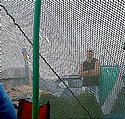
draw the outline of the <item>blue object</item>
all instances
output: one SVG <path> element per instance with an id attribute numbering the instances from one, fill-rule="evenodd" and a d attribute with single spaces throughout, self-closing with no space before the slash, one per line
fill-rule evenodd
<path id="1" fill-rule="evenodd" d="M 28 72 L 26 60 L 24 58 L 25 64 L 25 83 L 23 84 L 28 85 Z M 27 54 L 26 48 L 22 48 L 22 51 L 26 56 Z"/>
<path id="2" fill-rule="evenodd" d="M 4 89 L 1 83 L 0 84 L 0 119 L 17 119 L 17 116 L 13 105 L 12 102 L 5 91 L 4 90 Z"/>
<path id="3" fill-rule="evenodd" d="M 26 61 L 25 62 L 25 85 L 28 85 L 28 71 Z"/>

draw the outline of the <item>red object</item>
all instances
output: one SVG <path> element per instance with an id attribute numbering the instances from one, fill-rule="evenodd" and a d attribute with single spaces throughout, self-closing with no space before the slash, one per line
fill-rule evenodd
<path id="1" fill-rule="evenodd" d="M 17 116 L 18 114 L 18 119 L 32 119 L 32 103 L 25 100 L 26 99 L 21 99 L 19 102 L 19 107 L 18 112 Z M 39 119 L 50 119 L 50 106 L 49 101 L 45 106 L 41 107 L 40 105 L 39 109 Z"/>

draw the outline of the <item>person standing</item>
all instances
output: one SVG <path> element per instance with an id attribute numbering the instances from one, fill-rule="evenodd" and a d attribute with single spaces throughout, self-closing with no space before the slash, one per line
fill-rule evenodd
<path id="1" fill-rule="evenodd" d="M 96 97 L 97 102 L 99 102 L 99 87 L 98 89 L 99 83 L 100 67 L 101 67 L 100 63 L 95 57 L 94 59 L 94 54 L 93 50 L 89 49 L 85 52 L 85 53 L 87 57 L 87 60 L 81 64 L 81 66 L 79 72 L 78 71 L 78 76 L 83 78 L 83 90 L 88 93 L 94 93 Z"/>

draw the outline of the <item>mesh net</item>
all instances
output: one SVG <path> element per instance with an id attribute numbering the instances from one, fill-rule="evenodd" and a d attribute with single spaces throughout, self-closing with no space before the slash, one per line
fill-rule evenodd
<path id="1" fill-rule="evenodd" d="M 124 23 L 125 13 L 124 9 L 125 3 L 123 0 L 99 1 L 95 0 L 91 1 L 62 1 L 42 0 L 41 7 L 41 11 L 39 43 L 40 49 L 40 53 L 46 60 L 54 70 L 65 82 L 73 92 L 76 96 L 82 93 L 83 97 L 78 97 L 93 116 L 93 117 L 108 116 L 105 114 L 112 114 L 111 116 L 123 114 L 125 113 L 124 106 L 125 108 L 125 104 L 124 100 L 125 96 L 124 84 L 123 80 L 125 75 L 125 57 L 123 48 L 124 42 Z M 25 65 L 24 58 L 22 54 L 22 48 L 26 49 L 29 56 L 29 66 L 32 74 L 33 54 L 33 50 L 32 45 L 28 42 L 26 37 L 22 33 L 19 28 L 15 25 L 13 21 L 7 14 L 5 10 L 1 6 L 1 36 L 0 34 L 2 51 L 1 58 L 1 80 L 4 84 L 4 88 L 7 89 L 14 86 L 24 85 L 25 79 Z M 80 68 L 80 64 L 86 60 L 85 51 L 88 49 L 92 49 L 94 52 L 94 57 L 100 61 L 101 66 L 118 66 L 119 70 L 119 76 L 118 80 L 113 85 L 113 89 L 109 93 L 105 100 L 104 105 L 99 105 L 97 102 L 97 97 L 92 93 L 84 93 L 83 89 L 86 89 L 86 87 L 82 87 L 82 79 L 77 76 Z M 56 110 L 52 107 L 51 117 L 53 118 L 56 115 L 60 117 L 63 115 L 67 118 L 82 118 L 83 115 L 89 116 L 81 111 L 83 111 L 80 106 L 73 104 L 77 102 L 74 98 L 68 100 L 67 98 L 72 96 L 72 95 L 64 84 L 60 82 L 58 78 L 40 57 L 40 89 L 46 90 L 51 92 L 56 97 L 45 97 L 45 100 L 52 100 L 55 106 L 57 101 L 58 103 L 57 107 L 59 111 Z M 21 28 L 29 39 L 33 42 L 32 38 L 33 34 L 34 3 L 34 1 L 1 1 L 1 5 L 3 5 L 11 16 L 15 19 L 15 21 Z M 67 111 L 61 109 L 67 106 Z M 58 97 L 66 97 L 65 101 L 64 99 Z M 98 112 L 94 112 L 99 108 Z M 77 107 L 80 112 L 77 112 Z M 82 113 L 82 116 L 77 117 Z M 62 111 L 62 115 L 60 114 Z"/>

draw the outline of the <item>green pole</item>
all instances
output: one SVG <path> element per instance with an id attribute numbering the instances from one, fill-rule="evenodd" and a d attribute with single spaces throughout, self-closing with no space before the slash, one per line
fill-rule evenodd
<path id="1" fill-rule="evenodd" d="M 32 115 L 32 119 L 38 119 L 39 117 L 39 34 L 40 20 L 40 16 L 41 4 L 41 0 L 35 0 L 35 12 L 34 19 L 33 34 L 33 108 Z"/>

